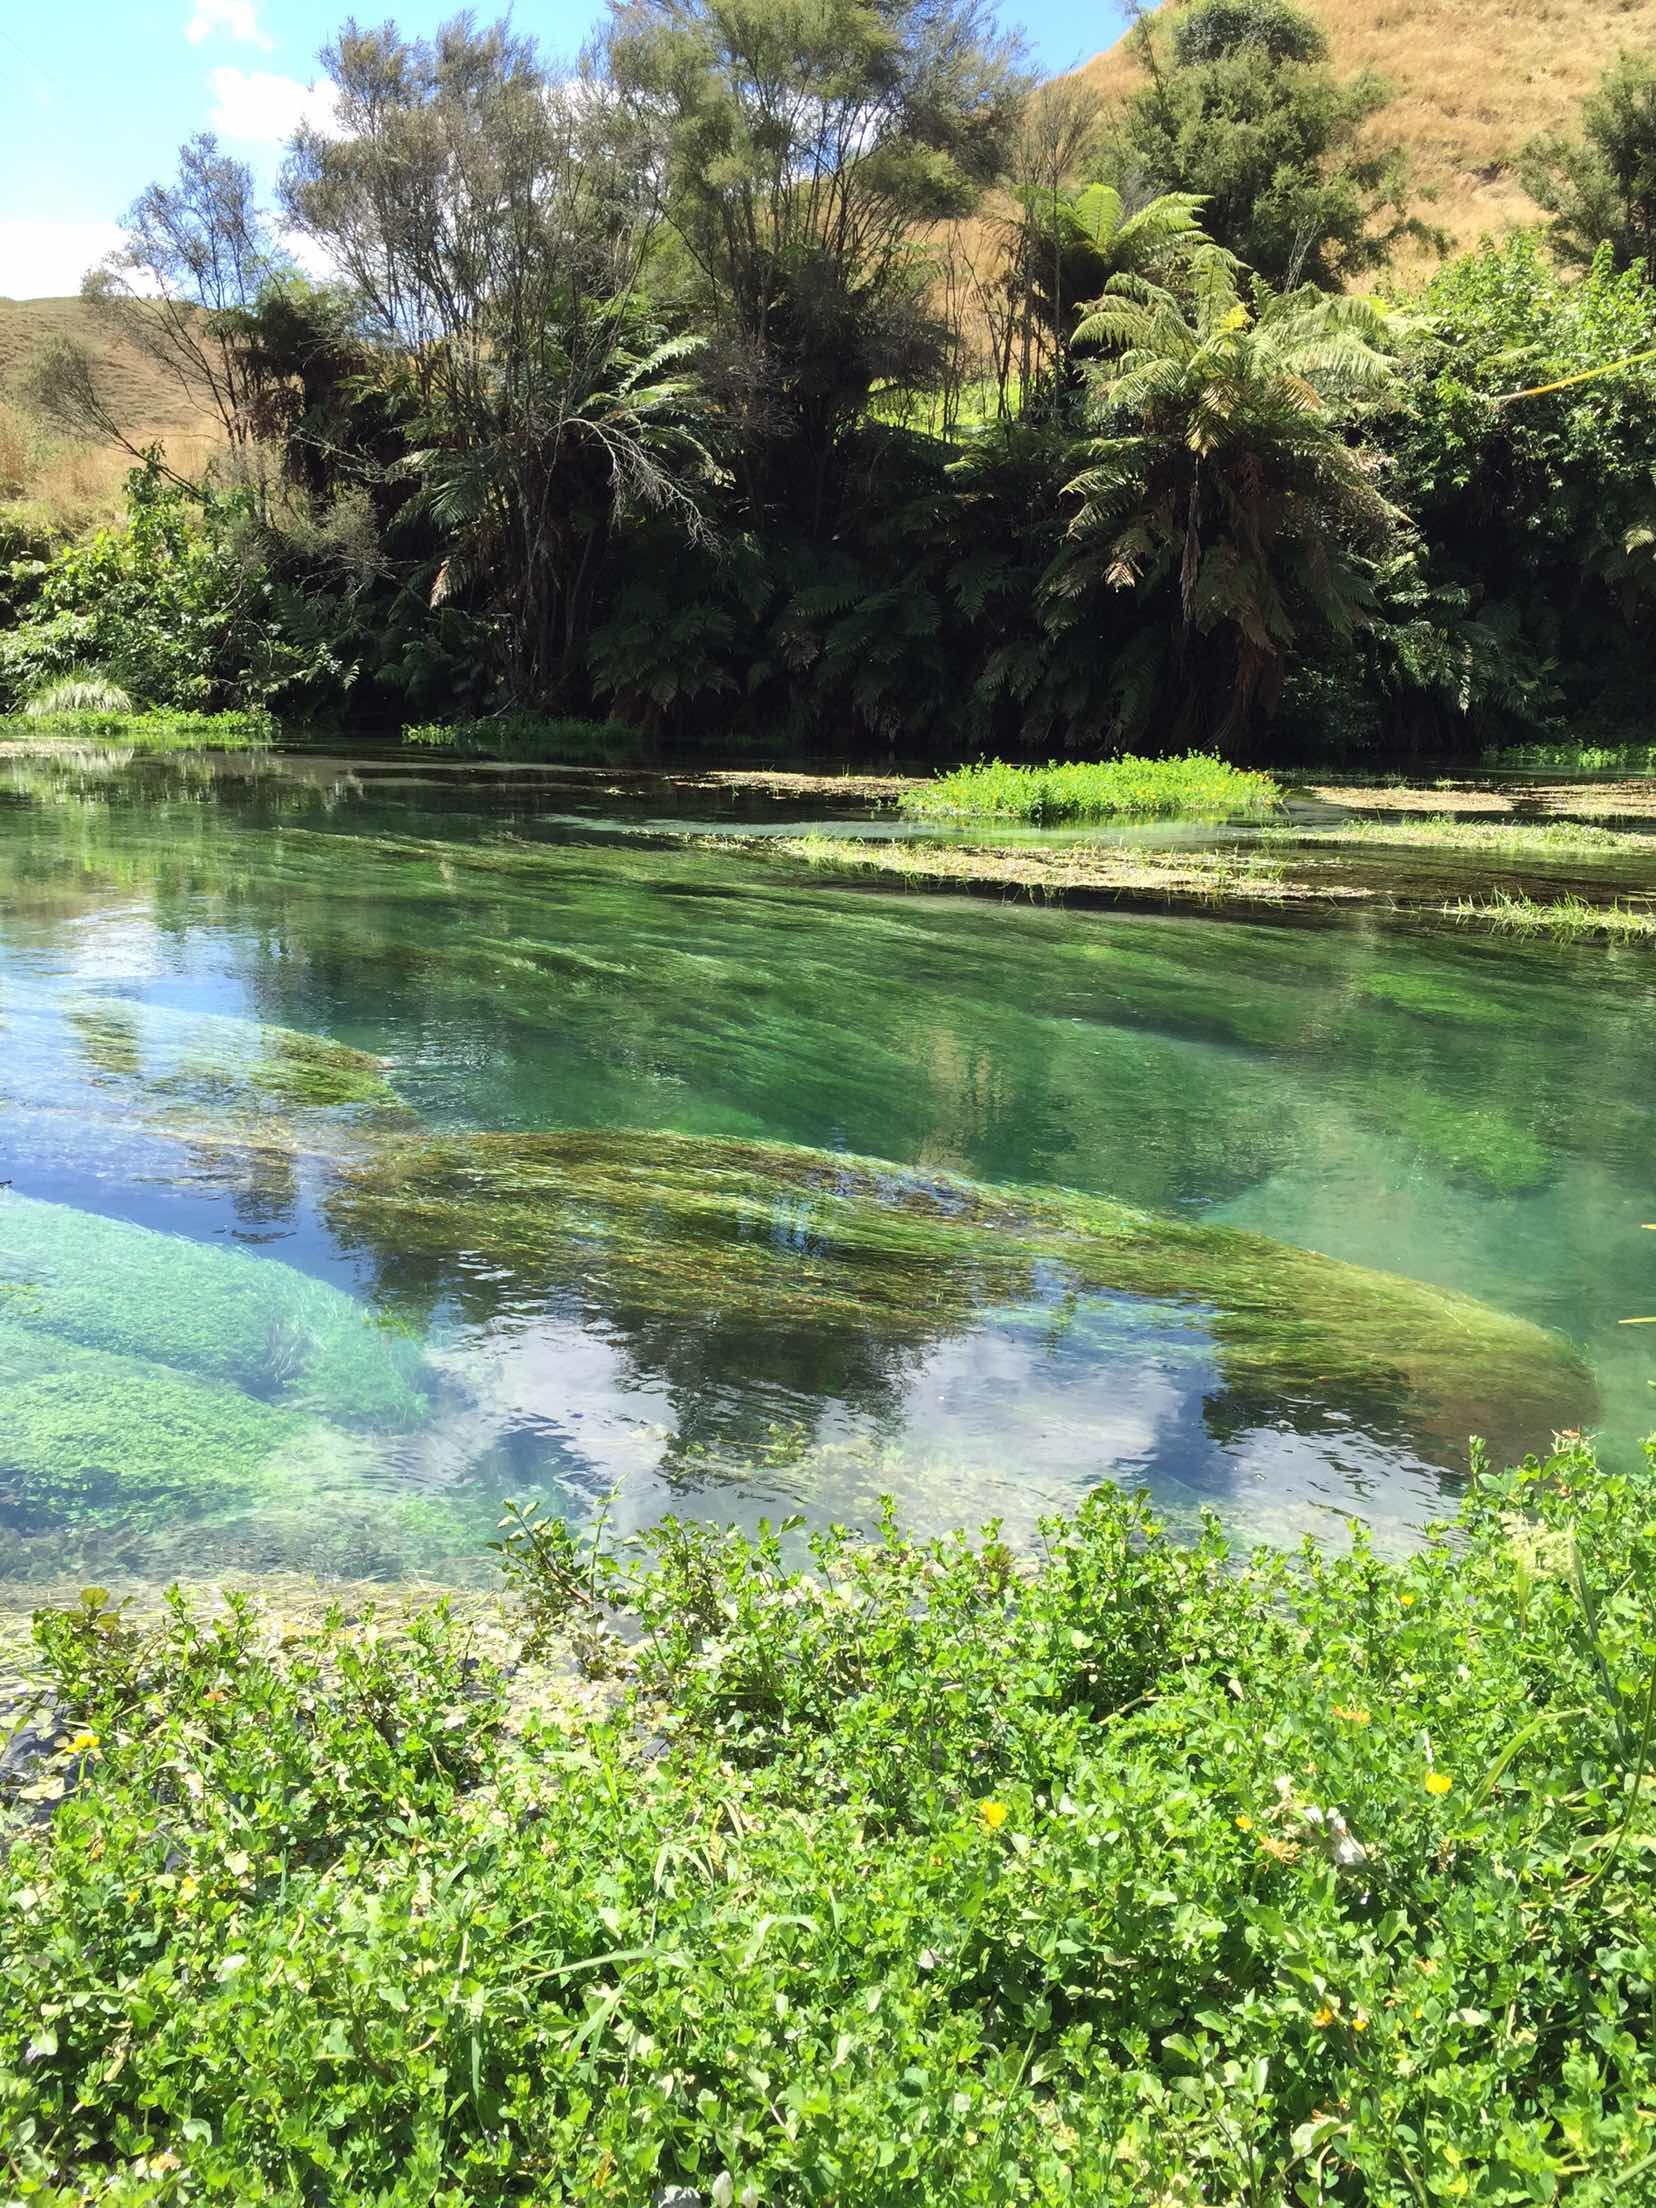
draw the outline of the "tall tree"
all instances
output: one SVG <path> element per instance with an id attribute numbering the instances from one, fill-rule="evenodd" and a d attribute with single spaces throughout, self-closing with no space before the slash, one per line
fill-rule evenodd
<path id="1" fill-rule="evenodd" d="M 1622 53 L 1583 105 L 1579 137 L 1556 134 L 1535 139 L 1526 149 L 1521 166 L 1522 181 L 1537 203 L 1553 217 L 1548 239 L 1562 261 L 1579 268 L 1589 267 L 1599 246 L 1609 243 L 1617 269 L 1638 267 L 1656 283 L 1656 60 Z"/>
<path id="2" fill-rule="evenodd" d="M 1098 432 L 1068 493 L 1077 501 L 1066 545 L 1045 583 L 1056 624 L 1080 617 L 1098 588 L 1131 591 L 1144 603 L 1144 627 L 1117 671 L 1121 715 L 1129 725 L 1154 718 L 1177 738 L 1241 742 L 1277 701 L 1290 650 L 1310 632 L 1347 632 L 1371 602 L 1368 561 L 1402 519 L 1381 495 L 1365 457 L 1347 441 L 1338 408 L 1384 400 L 1393 389 L 1395 329 L 1372 301 L 1308 291 L 1282 297 L 1260 286 L 1245 297 L 1236 260 L 1211 244 L 1196 251 L 1174 289 L 1128 275 L 1114 277 L 1079 328 L 1106 356 L 1092 374 Z"/>
<path id="3" fill-rule="evenodd" d="M 1133 36 L 1147 79 L 1125 104 L 1110 138 L 1110 173 L 1147 193 L 1185 191 L 1203 198 L 1204 224 L 1214 238 L 1277 286 L 1335 285 L 1382 262 L 1402 238 L 1430 242 L 1435 235 L 1409 213 L 1407 167 L 1400 149 L 1375 138 L 1367 127 L 1388 102 L 1388 87 L 1371 72 L 1341 79 L 1330 66 L 1325 33 L 1291 0 L 1192 0 L 1154 19 L 1141 16 Z"/>
<path id="4" fill-rule="evenodd" d="M 613 0 L 607 42 L 611 69 L 643 130 L 659 132 L 652 174 L 660 205 L 686 255 L 691 288 L 712 325 L 727 396 L 740 403 L 751 442 L 772 457 L 767 479 L 754 489 L 783 497 L 808 529 L 823 527 L 834 447 L 881 383 L 922 383 L 941 372 L 945 340 L 929 298 L 928 229 L 967 214 L 1000 171 L 1023 89 L 1012 44 L 994 30 L 986 0 Z"/>
<path id="5" fill-rule="evenodd" d="M 458 16 L 429 41 L 349 23 L 322 58 L 336 91 L 341 135 L 301 130 L 283 179 L 290 219 L 321 248 L 356 296 L 361 327 L 406 397 L 417 447 L 407 462 L 449 549 L 430 581 L 433 600 L 475 604 L 514 698 L 555 701 L 575 677 L 590 607 L 592 577 L 610 530 L 630 509 L 662 510 L 693 534 L 702 528 L 696 488 L 712 467 L 696 429 L 696 392 L 676 365 L 685 351 L 652 323 L 638 285 L 654 211 L 606 87 L 592 74 L 565 82 L 547 72 L 534 45 L 502 23 L 483 29 Z"/>
<path id="6" fill-rule="evenodd" d="M 120 337 L 172 379 L 191 406 L 216 417 L 233 448 L 254 442 L 267 395 L 246 341 L 246 318 L 269 286 L 292 271 L 257 197 L 251 169 L 224 152 L 211 134 L 199 134 L 180 148 L 177 179 L 149 185 L 124 216 L 122 243 L 83 280 L 83 295 Z M 61 338 L 36 365 L 31 388 L 36 401 L 50 416 L 78 433 L 101 436 L 144 458 L 135 440 L 142 428 L 130 419 L 103 366 L 86 347 Z"/>
<path id="7" fill-rule="evenodd" d="M 1186 193 L 1163 194 L 1130 211 L 1119 188 L 1095 181 L 1076 191 L 1024 188 L 1018 219 L 1009 228 L 1005 289 L 1013 306 L 1004 334 L 1003 368 L 1017 368 L 1022 410 L 1027 414 L 1042 379 L 1051 397 L 1060 398 L 1077 386 L 1080 374 L 1075 344 L 1078 326 L 1111 277 L 1119 273 L 1168 274 L 1206 239 L 1200 224 L 1201 199 Z"/>

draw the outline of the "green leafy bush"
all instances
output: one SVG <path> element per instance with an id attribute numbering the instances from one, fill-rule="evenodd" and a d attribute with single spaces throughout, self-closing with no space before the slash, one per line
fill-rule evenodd
<path id="1" fill-rule="evenodd" d="M 1122 817 L 1192 817 L 1213 820 L 1260 813 L 1278 805 L 1282 791 L 1268 774 L 1235 768 L 1211 753 L 1153 760 L 1129 755 L 1105 762 L 1051 763 L 1044 767 L 1006 765 L 999 761 L 958 767 L 903 794 L 899 809 L 911 816 L 1025 820 L 1045 823 Z"/>
<path id="2" fill-rule="evenodd" d="M 211 1625 L 180 1604 L 147 1635 L 92 1602 L 40 1621 L 41 1653 L 78 1731 L 20 1808 L 51 1823 L 17 1832 L 0 1869 L 0 2164 L 14 2197 L 43 2201 L 648 2202 L 673 2185 L 720 2204 L 1258 2203 L 1621 2203 L 1646 2198 L 1656 2159 L 1656 1902 L 1647 1867 L 1656 1827 L 1646 1779 L 1656 1698 L 1656 1531 L 1648 1476 L 1610 1477 L 1572 1436 L 1547 1463 L 1476 1479 L 1456 1527 L 1411 1558 L 1226 1553 L 1216 1534 L 1176 1546 L 1137 1501 L 1106 1490 L 1059 1524 L 1028 1571 L 990 1535 L 932 1546 L 820 1536 L 806 1571 L 785 1529 L 752 1539 L 669 1524 L 633 1567 L 512 1526 L 506 1559 L 537 1627 L 624 1614 L 634 1638 L 632 1697 L 607 1720 L 504 1725 L 499 1684 L 440 1613 L 405 1638 L 339 1621 L 279 1644 L 242 1603 Z"/>
<path id="3" fill-rule="evenodd" d="M 99 714 L 130 714 L 133 710 L 133 699 L 117 684 L 90 672 L 78 678 L 66 678 L 52 683 L 30 696 L 23 708 L 28 717 L 64 714 L 92 713 Z"/>

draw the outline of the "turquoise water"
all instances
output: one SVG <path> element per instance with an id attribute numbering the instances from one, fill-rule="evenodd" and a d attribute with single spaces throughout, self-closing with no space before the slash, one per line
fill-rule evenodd
<path id="1" fill-rule="evenodd" d="M 719 828 L 705 796 L 572 795 L 523 775 L 431 775 L 373 760 L 0 768 L 0 1276 L 0 1573 L 17 1581 L 235 1568 L 476 1575 L 505 1494 L 639 1523 L 661 1513 L 868 1515 L 885 1488 L 928 1527 L 1001 1515 L 1017 1530 L 1104 1476 L 1145 1482 L 1176 1512 L 1212 1503 L 1243 1530 L 1283 1538 L 1361 1514 L 1387 1539 L 1408 1538 L 1465 1468 L 1465 1419 L 1502 1420 L 1501 1449 L 1546 1443 L 1549 1419 L 1595 1418 L 1613 1458 L 1630 1459 L 1650 1418 L 1651 1334 L 1617 1322 L 1656 1306 L 1648 1113 L 1656 1067 L 1656 962 L 1645 952 L 1399 929 L 1378 915 L 1297 923 L 1054 909 L 803 878 L 783 862 L 669 841 L 651 826 Z M 1127 1275 L 1075 1241 L 1097 1217 L 988 1215 L 959 1185 L 1070 1191 L 1190 1226 L 1233 1227 L 1442 1290 L 1568 1337 L 1594 1379 L 1567 1382 L 1542 1336 L 1500 1342 L 1539 1385 L 1490 1387 L 1480 1319 L 1444 1305 L 1444 1368 L 1374 1381 L 1306 1344 L 1237 1347 L 1270 1318 L 1270 1271 L 1213 1236 Z M 1341 1274 L 1324 1289 L 1295 1273 L 1294 1296 L 1379 1313 L 1388 1292 Z M 536 1149 L 532 1137 L 601 1134 L 602 1151 Z M 1361 1334 L 1368 1357 L 1412 1307 Z"/>

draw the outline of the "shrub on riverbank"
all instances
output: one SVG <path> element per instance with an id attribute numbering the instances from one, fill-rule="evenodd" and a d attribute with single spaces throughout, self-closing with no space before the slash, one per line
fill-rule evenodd
<path id="1" fill-rule="evenodd" d="M 1013 766 L 997 761 L 961 766 L 902 794 L 898 809 L 910 817 L 1017 820 L 1051 824 L 1122 817 L 1188 817 L 1212 821 L 1271 811 L 1281 801 L 1281 789 L 1270 775 L 1236 768 L 1212 754 L 1194 754 L 1180 758 L 1150 759 L 1128 755 L 1108 762 L 1051 763 L 1044 767 Z"/>
<path id="2" fill-rule="evenodd" d="M 805 1578 L 777 1542 L 667 1526 L 647 1567 L 625 1578 L 552 1530 L 509 1539 L 533 1620 L 605 1647 L 593 1596 L 631 1613 L 638 1706 L 584 1728 L 504 1726 L 502 1685 L 438 1616 L 404 1639 L 340 1625 L 287 1640 L 242 1608 L 212 1625 L 180 1608 L 149 1640 L 90 1610 L 43 1619 L 38 1638 L 78 1733 L 23 1805 L 36 1815 L 78 1774 L 50 1826 L 18 1837 L 0 1874 L 0 2164 L 17 2196 L 51 2202 L 350 2199 L 644 2203 L 675 2184 L 708 2203 L 1341 2202 L 1632 2200 L 1656 2171 L 1655 1908 L 1649 1877 L 1656 1534 L 1646 1478 L 1609 1478 L 1573 1439 L 1549 1463 L 1475 1482 L 1456 1535 L 1397 1565 L 1368 1553 L 1227 1558 L 1214 1534 L 1180 1547 L 1112 1490 L 1054 1529 L 1029 1575 L 991 1538 L 930 1548 L 824 1539 Z"/>
<path id="3" fill-rule="evenodd" d="M 0 744 L 22 744 L 32 749 L 93 743 L 124 746 L 138 753 L 161 753 L 206 750 L 246 750 L 269 746 L 279 731 L 273 715 L 261 710 L 192 713 L 163 710 L 134 712 L 78 709 L 62 711 L 47 710 L 0 716 Z"/>

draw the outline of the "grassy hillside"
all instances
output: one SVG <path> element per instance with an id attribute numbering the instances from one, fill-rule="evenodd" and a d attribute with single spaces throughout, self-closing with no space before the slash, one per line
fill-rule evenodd
<path id="1" fill-rule="evenodd" d="M 52 431 L 19 402 L 30 362 L 50 340 L 65 337 L 86 345 L 103 365 L 105 383 L 137 444 L 160 441 L 176 465 L 188 472 L 204 465 L 219 440 L 216 423 L 202 414 L 178 384 L 134 349 L 112 341 L 107 327 L 78 297 L 21 301 L 0 297 L 0 507 L 48 527 L 76 531 L 119 512 L 121 482 L 132 460 L 118 449 L 71 440 Z"/>
<path id="2" fill-rule="evenodd" d="M 1536 215 L 1508 166 L 1527 137 L 1572 122 L 1581 100 L 1620 50 L 1656 47 L 1656 0 L 1302 0 L 1329 31 L 1335 64 L 1344 71 L 1373 67 L 1390 81 L 1397 92 L 1380 125 L 1410 149 L 1418 179 L 1435 194 L 1428 213 L 1458 247 Z M 1126 89 L 1139 75 L 1130 53 L 1120 44 L 1087 63 L 1083 73 L 1108 91 Z"/>

